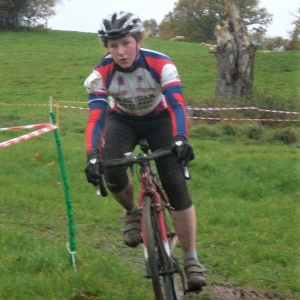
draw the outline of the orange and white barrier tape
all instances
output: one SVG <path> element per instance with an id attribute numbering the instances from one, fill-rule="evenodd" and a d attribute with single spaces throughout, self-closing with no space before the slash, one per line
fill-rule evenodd
<path id="1" fill-rule="evenodd" d="M 210 112 L 221 111 L 236 111 L 249 110 L 253 110 L 261 112 L 274 113 L 281 114 L 300 115 L 300 112 L 288 111 L 277 110 L 269 109 L 261 109 L 257 107 L 252 106 L 246 107 L 225 107 L 215 108 L 217 107 L 202 108 L 187 106 L 187 110 L 198 111 Z M 236 118 L 222 117 L 224 118 L 216 117 L 209 117 L 189 116 L 188 119 L 201 120 L 224 121 L 248 121 L 271 122 L 300 122 L 300 120 L 292 119 L 265 118 Z M 56 104 L 52 104 L 58 108 L 67 108 L 83 110 L 89 110 L 89 108 L 83 107 L 69 106 L 63 105 L 59 105 L 59 103 L 75 103 L 82 104 L 85 102 L 65 101 L 60 101 Z M 27 104 L 5 103 L 0 103 L 0 104 L 5 105 L 41 106 L 48 106 L 45 104 Z M 59 123 L 59 113 L 58 116 L 58 125 Z"/>
<path id="2" fill-rule="evenodd" d="M 42 124 L 35 124 L 31 125 L 17 126 L 2 128 L 0 128 L 0 131 L 12 130 L 27 129 L 38 128 L 42 128 L 52 126 L 52 124 L 50 123 L 46 123 Z"/>
<path id="3" fill-rule="evenodd" d="M 60 109 L 61 108 L 67 108 L 76 109 L 85 110 L 89 110 L 89 108 L 80 107 L 70 106 L 64 106 L 58 105 Z"/>
<path id="4" fill-rule="evenodd" d="M 265 109 L 261 109 L 257 107 L 249 106 L 251 107 L 227 107 L 215 108 L 217 107 L 202 108 L 187 106 L 188 111 L 189 110 L 204 111 L 225 111 L 246 110 L 255 110 L 263 112 L 269 112 L 274 113 L 287 114 L 300 115 L 300 112 L 285 111 L 279 110 Z M 57 101 L 57 104 L 53 104 L 53 106 L 58 106 L 62 108 L 72 108 L 77 109 L 88 110 L 88 108 L 72 106 L 59 105 L 59 103 L 70 103 L 83 104 L 86 102 L 66 101 Z M 21 103 L 23 104 L 13 103 L 6 103 L 0 102 L 0 105 L 22 106 L 50 106 L 47 104 L 27 104 Z"/>
<path id="5" fill-rule="evenodd" d="M 37 104 L 35 103 L 30 104 L 22 103 L 8 103 L 0 102 L 0 105 L 9 106 L 49 106 L 49 104 L 39 104 L 41 103 Z M 81 104 L 85 104 L 88 102 L 81 102 L 65 101 L 60 101 L 56 103 L 72 103 Z M 53 104 L 55 103 L 51 104 L 53 106 L 57 106 L 57 104 Z"/>
<path id="6" fill-rule="evenodd" d="M 230 118 L 206 117 L 196 117 L 190 116 L 189 119 L 207 120 L 214 121 L 250 121 L 269 122 L 300 122 L 300 120 L 286 119 L 273 119 L 255 118 Z"/>
<path id="7" fill-rule="evenodd" d="M 34 104 L 18 103 L 5 103 L 1 102 L 0 105 L 11 106 L 50 106 L 47 104 Z"/>
<path id="8" fill-rule="evenodd" d="M 274 110 L 262 109 L 255 107 L 240 107 L 218 108 L 205 108 L 187 107 L 187 110 L 204 111 L 211 111 L 209 112 L 218 111 L 231 111 L 252 110 L 256 110 L 262 112 L 269 112 L 274 113 L 285 114 L 300 115 L 300 112 L 283 111 L 279 110 Z M 300 120 L 278 119 L 271 118 L 269 119 L 263 118 L 265 119 L 253 119 L 247 118 L 249 119 L 229 118 L 215 118 L 190 116 L 189 118 L 203 120 L 209 120 L 230 121 L 255 121 L 276 122 L 299 122 Z M 59 105 L 60 108 L 67 108 L 85 110 L 89 110 L 89 108 L 78 107 L 72 106 L 61 106 Z"/>
<path id="9" fill-rule="evenodd" d="M 3 148 L 17 143 L 40 135 L 55 129 L 57 129 L 57 125 L 49 124 L 37 124 L 35 125 L 20 126 L 10 127 L 11 128 L 17 129 L 30 128 L 38 128 L 36 127 L 27 127 L 29 126 L 33 126 L 44 125 L 43 128 L 35 131 L 7 141 L 3 142 L 0 143 L 0 148 Z M 3 129 L 1 127 L 0 130 Z M 5 129 L 6 131 L 6 128 L 3 128 Z M 47 125 L 46 127 L 44 126 Z"/>
<path id="10" fill-rule="evenodd" d="M 277 110 L 261 109 L 257 107 L 233 107 L 215 108 L 202 108 L 192 107 L 188 106 L 187 108 L 188 110 L 205 111 L 226 111 L 245 110 L 255 110 L 263 112 L 269 112 L 274 113 L 287 114 L 300 115 L 300 112 L 293 112 L 287 111 Z"/>

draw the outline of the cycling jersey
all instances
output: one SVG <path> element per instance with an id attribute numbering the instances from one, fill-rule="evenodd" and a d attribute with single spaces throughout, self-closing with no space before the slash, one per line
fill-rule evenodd
<path id="1" fill-rule="evenodd" d="M 103 58 L 86 80 L 84 84 L 89 96 L 89 101 L 90 113 L 87 127 L 86 142 L 86 149 L 88 153 L 92 150 L 98 151 L 99 147 L 99 142 L 103 132 L 105 124 L 105 119 L 107 104 L 117 114 L 129 116 L 133 118 L 149 118 L 154 117 L 164 111 L 168 111 L 172 121 L 172 136 L 183 136 L 187 139 L 187 118 L 182 91 L 181 82 L 176 67 L 169 57 L 161 53 L 143 48 L 140 48 L 138 58 L 134 64 L 130 69 L 123 69 L 115 63 L 110 54 Z"/>

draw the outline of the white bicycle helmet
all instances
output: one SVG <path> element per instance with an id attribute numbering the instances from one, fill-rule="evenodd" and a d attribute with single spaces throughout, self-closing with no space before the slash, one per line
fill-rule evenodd
<path id="1" fill-rule="evenodd" d="M 144 30 L 143 24 L 138 16 L 130 12 L 120 11 L 122 12 L 115 12 L 102 20 L 101 28 L 98 32 L 99 35 L 103 40 L 120 38 L 125 36 L 134 34 L 140 32 Z"/>

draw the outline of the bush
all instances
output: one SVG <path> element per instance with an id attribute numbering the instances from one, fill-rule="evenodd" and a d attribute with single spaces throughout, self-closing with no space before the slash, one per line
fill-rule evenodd
<path id="1" fill-rule="evenodd" d="M 291 128 L 286 128 L 282 130 L 276 130 L 273 135 L 273 139 L 276 141 L 281 141 L 285 144 L 288 145 L 295 143 L 299 140 L 297 135 L 296 131 Z"/>
<path id="2" fill-rule="evenodd" d="M 223 133 L 226 135 L 231 136 L 235 136 L 237 133 L 236 125 L 235 127 L 233 124 L 229 123 L 225 123 L 223 126 Z"/>
<path id="3" fill-rule="evenodd" d="M 247 132 L 247 137 L 250 139 L 258 140 L 260 139 L 263 132 L 264 131 L 260 128 L 262 127 L 256 126 L 248 126 L 246 130 Z"/>
<path id="4" fill-rule="evenodd" d="M 206 124 L 204 123 L 199 123 L 197 124 L 193 124 L 190 128 L 190 133 L 189 131 L 190 137 L 191 137 L 203 139 L 204 138 L 215 138 L 220 137 L 222 136 L 222 132 L 220 128 L 218 126 Z"/>

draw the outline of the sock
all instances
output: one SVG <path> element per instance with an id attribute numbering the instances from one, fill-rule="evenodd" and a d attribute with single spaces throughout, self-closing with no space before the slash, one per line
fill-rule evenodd
<path id="1" fill-rule="evenodd" d="M 196 251 L 192 250 L 194 251 L 190 251 L 184 252 L 184 260 L 189 260 L 194 259 L 198 260 L 198 257 Z"/>

